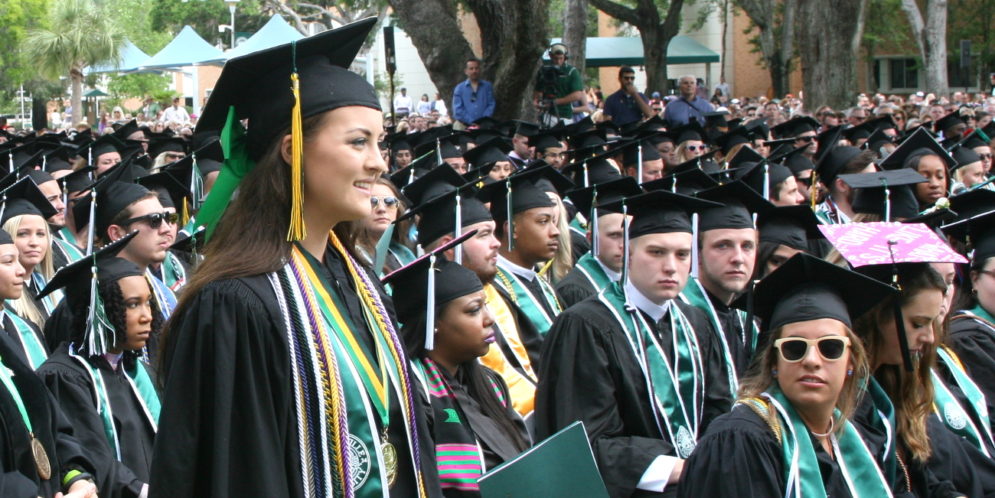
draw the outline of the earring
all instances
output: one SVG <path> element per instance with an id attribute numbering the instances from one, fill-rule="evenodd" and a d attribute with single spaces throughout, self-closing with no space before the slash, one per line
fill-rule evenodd
<path id="1" fill-rule="evenodd" d="M 852 377 L 853 373 L 853 369 L 852 368 L 847 370 L 847 375 L 848 377 Z"/>
<path id="2" fill-rule="evenodd" d="M 775 369 L 772 369 L 772 376 L 776 378 L 778 373 L 778 371 L 775 367 Z"/>

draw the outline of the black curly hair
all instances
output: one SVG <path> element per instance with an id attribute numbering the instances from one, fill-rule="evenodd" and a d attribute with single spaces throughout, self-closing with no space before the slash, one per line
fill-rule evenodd
<path id="1" fill-rule="evenodd" d="M 126 317 L 126 307 L 124 297 L 117 280 L 111 281 L 98 281 L 98 291 L 103 303 L 104 309 L 107 317 L 115 331 L 114 344 L 119 344 L 125 341 L 127 328 Z M 78 345 L 83 343 L 86 327 L 87 313 L 75 313 L 73 319 L 73 333 L 70 340 Z M 157 337 L 162 329 L 164 320 L 159 310 L 159 306 L 156 300 L 151 300 L 152 311 L 151 337 Z"/>

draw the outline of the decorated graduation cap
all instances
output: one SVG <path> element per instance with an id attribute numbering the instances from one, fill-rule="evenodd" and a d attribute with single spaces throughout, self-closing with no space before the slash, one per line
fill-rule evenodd
<path id="1" fill-rule="evenodd" d="M 813 118 L 808 116 L 798 116 L 771 128 L 771 131 L 775 138 L 781 139 L 786 138 L 794 138 L 806 132 L 817 132 L 821 124 Z"/>
<path id="2" fill-rule="evenodd" d="M 290 168 L 291 202 L 287 239 L 291 241 L 301 240 L 307 235 L 303 219 L 302 169 L 303 153 L 303 120 L 340 107 L 355 106 L 381 110 L 374 88 L 361 76 L 347 70 L 376 22 L 375 18 L 369 18 L 296 41 L 227 60 L 197 126 L 197 132 L 221 129 L 222 144 L 227 156 L 226 163 L 198 215 L 199 222 L 207 226 L 209 238 L 241 179 L 255 167 L 255 163 L 280 135 L 289 129 L 292 140 Z M 247 131 L 242 128 L 240 120 L 248 118 L 249 124 Z"/>
<path id="3" fill-rule="evenodd" d="M 412 262 L 385 276 L 381 281 L 385 284 L 391 284 L 394 288 L 407 290 L 396 294 L 393 301 L 400 322 L 408 324 L 417 324 L 423 313 L 425 322 L 423 346 L 425 350 L 432 350 L 434 346 L 435 322 L 435 311 L 442 306 L 460 297 L 481 291 L 483 287 L 479 279 L 473 271 L 445 258 L 444 253 L 476 234 L 476 230 L 472 230 L 423 255 Z"/>
<path id="4" fill-rule="evenodd" d="M 840 179 L 856 190 L 852 206 L 855 213 L 873 214 L 881 217 L 885 221 L 916 217 L 919 213 L 918 204 L 911 185 L 927 181 L 923 176 L 912 170 L 904 169 L 899 170 L 840 175 Z"/>
<path id="5" fill-rule="evenodd" d="M 786 246 L 794 249 L 807 252 L 809 248 L 808 241 L 825 238 L 818 227 L 820 223 L 814 212 L 806 205 L 773 207 L 759 212 L 756 221 L 760 241 L 773 243 Z"/>
<path id="6" fill-rule="evenodd" d="M 98 282 L 114 282 L 129 276 L 144 276 L 145 272 L 135 263 L 116 257 L 139 232 L 135 231 L 89 255 L 60 269 L 40 292 L 38 297 L 42 298 L 58 289 L 65 288 L 67 303 L 75 312 L 86 312 L 87 318 L 81 344 L 74 344 L 77 351 L 90 356 L 101 355 L 108 352 L 124 338 L 125 331 L 116 331 L 106 312 L 102 299 L 98 291 Z"/>
<path id="7" fill-rule="evenodd" d="M 0 225 L 4 224 L 13 217 L 25 215 L 35 215 L 40 216 L 46 220 L 58 212 L 30 177 L 26 176 L 0 193 L 0 200 L 4 204 L 0 208 Z"/>
<path id="8" fill-rule="evenodd" d="M 880 223 L 863 223 L 820 227 L 835 248 L 847 262 L 859 272 L 883 283 L 889 284 L 897 290 L 901 289 L 903 277 L 925 270 L 928 263 L 940 262 L 953 263 L 967 263 L 966 259 L 957 253 L 924 224 Z M 893 313 L 906 371 L 913 371 L 913 366 L 909 353 L 900 300 L 894 300 Z"/>
<path id="9" fill-rule="evenodd" d="M 923 128 L 920 128 L 907 138 L 886 158 L 879 164 L 882 169 L 891 170 L 901 168 L 915 168 L 922 157 L 929 156 L 937 156 L 945 163 L 948 170 L 956 166 L 956 162 L 935 138 Z"/>
<path id="10" fill-rule="evenodd" d="M 752 296 L 753 311 L 761 320 L 768 339 L 770 332 L 789 324 L 820 319 L 834 319 L 852 329 L 853 322 L 896 291 L 890 286 L 805 253 L 798 253 L 759 282 L 752 293 L 736 301 L 733 306 L 744 308 L 748 297 Z M 761 340 L 758 347 L 766 347 L 766 340 Z"/>
<path id="11" fill-rule="evenodd" d="M 489 197 L 491 203 L 490 210 L 495 221 L 501 223 L 508 220 L 509 226 L 507 233 L 509 244 L 508 250 L 514 250 L 514 230 L 513 221 L 514 215 L 530 209 L 555 206 L 554 201 L 550 199 L 546 192 L 545 186 L 539 184 L 544 181 L 551 182 L 558 191 L 567 191 L 572 184 L 569 180 L 550 166 L 543 166 L 525 170 L 510 176 L 504 180 L 487 185 L 482 190 L 482 194 Z"/>

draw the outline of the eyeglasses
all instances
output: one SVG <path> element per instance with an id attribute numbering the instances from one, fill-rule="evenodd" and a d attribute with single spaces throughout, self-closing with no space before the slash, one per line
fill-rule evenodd
<path id="1" fill-rule="evenodd" d="M 372 208 L 376 208 L 381 200 L 383 201 L 385 207 L 390 208 L 396 207 L 399 201 L 397 197 L 391 196 L 386 196 L 381 198 L 375 196 L 371 196 L 370 200 Z"/>
<path id="2" fill-rule="evenodd" d="M 623 76 L 622 79 L 624 81 L 633 81 L 635 80 L 635 76 Z"/>
<path id="3" fill-rule="evenodd" d="M 993 158 L 993 153 L 981 153 L 983 154 L 978 154 L 979 158 L 983 160 L 989 160 Z"/>
<path id="4" fill-rule="evenodd" d="M 816 346 L 821 357 L 827 361 L 835 361 L 841 359 L 846 349 L 850 344 L 850 339 L 847 337 L 834 335 L 821 337 L 817 339 L 809 339 L 797 337 L 790 337 L 778 339 L 774 342 L 774 346 L 779 352 L 783 360 L 790 363 L 802 361 L 806 357 L 811 346 Z"/>
<path id="5" fill-rule="evenodd" d="M 689 145 L 685 148 L 689 151 L 694 152 L 698 150 L 700 150 L 704 151 L 708 149 L 708 145 Z"/>
<path id="6" fill-rule="evenodd" d="M 805 186 L 806 187 L 811 187 L 812 185 L 812 177 L 801 178 L 797 177 L 796 178 L 796 182 Z"/>
<path id="7" fill-rule="evenodd" d="M 159 229 L 164 221 L 170 224 L 176 224 L 179 218 L 177 213 L 163 212 L 159 213 L 152 213 L 145 215 L 124 220 L 120 225 L 125 226 L 138 222 L 146 222 L 153 229 Z"/>

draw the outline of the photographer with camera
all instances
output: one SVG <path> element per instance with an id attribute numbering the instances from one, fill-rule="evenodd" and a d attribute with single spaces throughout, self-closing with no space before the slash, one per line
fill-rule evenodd
<path id="1" fill-rule="evenodd" d="M 554 43 L 549 50 L 551 64 L 544 64 L 538 73 L 533 103 L 542 112 L 541 121 L 544 125 L 550 126 L 557 121 L 567 124 L 572 123 L 574 111 L 573 102 L 585 103 L 582 79 L 579 71 L 574 67 L 566 63 L 566 46 L 561 43 Z M 587 109 L 584 105 L 581 110 Z"/>
<path id="2" fill-rule="evenodd" d="M 635 70 L 628 66 L 623 66 L 619 71 L 619 77 L 620 89 L 608 97 L 605 102 L 604 111 L 609 120 L 620 126 L 639 121 L 644 118 L 648 119 L 654 115 L 647 98 L 635 88 Z"/>

